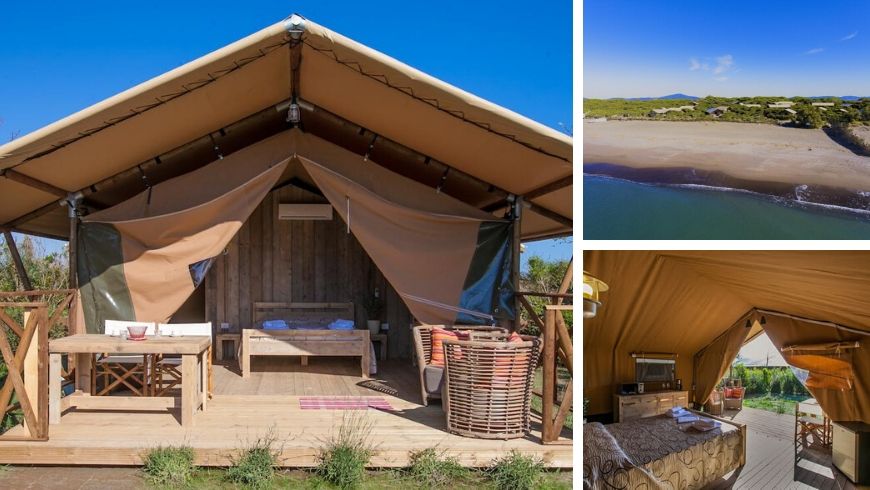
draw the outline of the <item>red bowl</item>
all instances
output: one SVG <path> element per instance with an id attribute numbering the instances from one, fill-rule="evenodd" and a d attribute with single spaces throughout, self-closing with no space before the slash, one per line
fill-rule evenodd
<path id="1" fill-rule="evenodd" d="M 143 339 L 147 330 L 147 326 L 127 326 L 128 334 L 129 339 Z"/>

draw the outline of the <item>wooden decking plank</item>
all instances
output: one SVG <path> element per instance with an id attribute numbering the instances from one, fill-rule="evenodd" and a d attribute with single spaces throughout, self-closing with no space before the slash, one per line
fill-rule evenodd
<path id="1" fill-rule="evenodd" d="M 844 475 L 832 467 L 829 454 L 814 451 L 806 457 L 807 463 L 795 469 L 794 448 L 794 419 L 792 414 L 778 414 L 750 408 L 746 408 L 736 413 L 732 412 L 725 417 L 748 425 L 747 462 L 737 477 L 729 480 L 722 479 L 714 483 L 710 488 L 721 489 L 791 488 L 800 489 L 809 488 L 818 489 L 832 488 L 841 489 L 855 489 L 854 485 L 847 481 Z"/>
<path id="2" fill-rule="evenodd" d="M 195 426 L 188 428 L 178 425 L 178 409 L 167 409 L 152 404 L 153 410 L 137 412 L 70 409 L 63 414 L 60 425 L 52 426 L 49 441 L 40 443 L 0 442 L 0 463 L 23 464 L 120 465 L 139 464 L 146 449 L 162 444 L 188 444 L 194 447 L 198 464 L 221 465 L 228 463 L 227 456 L 245 442 L 274 430 L 282 440 L 281 459 L 294 466 L 310 466 L 316 463 L 316 449 L 322 440 L 339 427 L 346 411 L 320 410 L 301 410 L 298 397 L 313 394 L 320 396 L 379 396 L 389 401 L 395 411 L 383 412 L 372 410 L 357 412 L 372 422 L 371 438 L 377 449 L 371 464 L 377 466 L 402 466 L 407 464 L 409 451 L 437 446 L 467 465 L 482 466 L 514 449 L 543 459 L 551 467 L 573 467 L 572 448 L 568 446 L 551 447 L 539 444 L 540 422 L 533 422 L 533 435 L 524 439 L 501 441 L 465 438 L 445 432 L 445 415 L 439 405 L 420 406 L 416 376 L 411 375 L 407 363 L 380 363 L 377 378 L 399 391 L 396 397 L 358 386 L 358 361 L 321 358 L 306 369 L 298 365 L 298 360 L 256 366 L 250 379 L 242 380 L 234 367 L 215 365 L 215 394 L 206 411 L 195 416 Z M 13 428 L 10 435 L 22 429 Z"/>

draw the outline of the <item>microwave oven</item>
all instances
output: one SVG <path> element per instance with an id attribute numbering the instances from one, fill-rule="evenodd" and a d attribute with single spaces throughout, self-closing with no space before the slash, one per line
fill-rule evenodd
<path id="1" fill-rule="evenodd" d="M 625 383 L 620 385 L 619 395 L 644 394 L 644 383 Z"/>

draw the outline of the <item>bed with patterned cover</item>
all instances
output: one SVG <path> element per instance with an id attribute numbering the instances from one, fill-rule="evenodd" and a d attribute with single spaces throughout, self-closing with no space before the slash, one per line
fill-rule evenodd
<path id="1" fill-rule="evenodd" d="M 730 422 L 720 419 L 721 427 L 705 432 L 698 431 L 685 424 L 678 425 L 674 419 L 665 415 L 612 424 L 588 423 L 583 425 L 583 467 L 584 489 L 701 489 L 745 464 L 745 425 Z"/>

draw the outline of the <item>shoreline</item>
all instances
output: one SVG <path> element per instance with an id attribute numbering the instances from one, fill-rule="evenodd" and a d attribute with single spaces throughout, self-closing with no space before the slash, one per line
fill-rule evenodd
<path id="1" fill-rule="evenodd" d="M 644 184 L 674 187 L 682 187 L 687 189 L 732 192 L 747 192 L 782 202 L 783 200 L 798 206 L 817 206 L 832 207 L 839 211 L 867 214 L 863 219 L 870 219 L 870 192 L 827 186 L 741 179 L 729 175 L 723 172 L 698 169 L 690 167 L 652 167 L 638 168 L 607 163 L 584 163 L 583 176 L 601 176 Z"/>
<path id="2" fill-rule="evenodd" d="M 870 187 L 870 158 L 856 154 L 834 141 L 820 129 L 787 128 L 766 124 L 718 122 L 606 121 L 602 122 L 584 122 L 584 173 L 595 173 L 653 184 L 691 184 L 740 189 L 797 201 L 840 206 L 862 210 L 870 209 L 870 198 L 863 195 Z"/>

